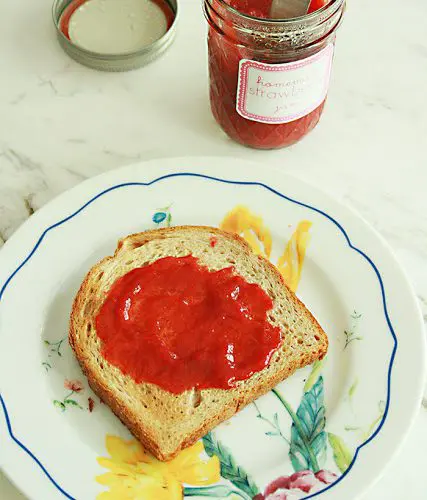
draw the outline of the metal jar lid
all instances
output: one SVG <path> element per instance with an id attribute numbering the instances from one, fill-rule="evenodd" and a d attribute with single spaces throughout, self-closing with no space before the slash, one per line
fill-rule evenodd
<path id="1" fill-rule="evenodd" d="M 54 0 L 52 12 L 58 40 L 65 52 L 76 61 L 82 64 L 95 69 L 105 71 L 126 71 L 138 68 L 150 62 L 158 57 L 166 51 L 172 43 L 175 35 L 178 15 L 178 9 L 177 0 L 162 0 L 171 10 L 173 14 L 173 19 L 165 34 L 151 44 L 144 45 L 137 49 L 128 52 L 110 53 L 106 53 L 96 52 L 80 46 L 69 38 L 63 31 L 61 20 L 64 13 L 71 5 L 78 1 L 79 6 L 92 0 Z"/>

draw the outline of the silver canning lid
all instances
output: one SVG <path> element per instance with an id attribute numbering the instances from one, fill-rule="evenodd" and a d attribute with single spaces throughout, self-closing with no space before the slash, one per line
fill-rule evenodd
<path id="1" fill-rule="evenodd" d="M 171 10 L 173 15 L 173 19 L 165 34 L 154 42 L 132 51 L 112 53 L 93 51 L 83 47 L 77 44 L 64 34 L 61 21 L 65 11 L 72 4 L 77 4 L 80 6 L 92 0 L 54 0 L 52 13 L 59 43 L 67 54 L 79 63 L 98 70 L 107 71 L 125 71 L 138 68 L 150 62 L 165 52 L 172 43 L 175 35 L 178 15 L 178 11 L 177 0 L 162 0 Z"/>

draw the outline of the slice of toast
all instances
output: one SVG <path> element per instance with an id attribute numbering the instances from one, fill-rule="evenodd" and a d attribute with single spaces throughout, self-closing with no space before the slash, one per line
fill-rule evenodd
<path id="1" fill-rule="evenodd" d="M 248 404 L 271 389 L 298 369 L 324 357 L 328 347 L 328 338 L 313 316 L 285 284 L 282 276 L 276 268 L 263 257 L 255 255 L 247 243 L 240 236 L 211 227 L 195 226 L 182 226 L 144 232 L 126 237 L 119 242 L 114 256 L 105 258 L 91 269 L 84 280 L 74 302 L 70 319 L 69 341 L 92 389 L 113 411 L 143 445 L 159 459 L 165 461 L 173 458 L 184 448 L 191 445 L 218 424 L 229 418 Z M 151 383 L 137 383 L 103 358 L 101 353 L 102 341 L 98 338 L 95 327 L 95 319 L 112 284 L 119 278 L 135 268 L 143 266 L 167 256 L 183 257 L 190 254 L 199 259 L 199 263 L 213 271 L 233 266 L 235 271 L 248 282 L 258 284 L 273 300 L 273 309 L 268 312 L 268 320 L 281 330 L 282 344 L 273 354 L 267 367 L 229 389 L 194 389 L 175 395 Z M 212 237 L 217 244 L 211 246 Z"/>

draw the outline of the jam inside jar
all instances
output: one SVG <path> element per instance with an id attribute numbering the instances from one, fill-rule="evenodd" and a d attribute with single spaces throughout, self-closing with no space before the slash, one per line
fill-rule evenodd
<path id="1" fill-rule="evenodd" d="M 317 125 L 324 107 L 329 82 L 336 31 L 341 22 L 345 6 L 345 0 L 331 0 L 325 7 L 299 18 L 280 20 L 269 19 L 255 11 L 250 14 L 240 12 L 234 8 L 232 0 L 205 0 L 204 9 L 209 24 L 208 43 L 211 109 L 216 120 L 229 137 L 243 145 L 260 149 L 273 149 L 288 146 L 300 140 Z"/>

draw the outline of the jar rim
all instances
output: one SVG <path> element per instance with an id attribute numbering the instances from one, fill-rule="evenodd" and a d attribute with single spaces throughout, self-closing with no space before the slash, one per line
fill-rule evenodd
<path id="1" fill-rule="evenodd" d="M 318 17 L 322 17 L 322 15 L 331 12 L 336 8 L 339 8 L 344 2 L 344 0 L 332 0 L 327 4 L 321 8 L 311 13 L 296 17 L 290 18 L 278 19 L 262 18 L 243 13 L 233 7 L 225 0 L 215 0 L 224 9 L 241 18 L 261 23 L 267 25 L 277 24 L 278 23 L 282 25 L 290 25 L 297 23 L 315 20 Z M 204 0 L 210 2 L 213 0 Z"/>

